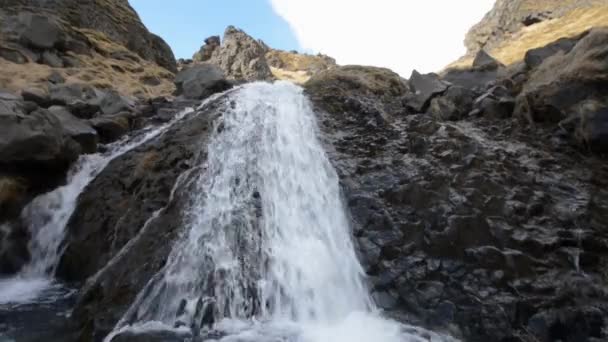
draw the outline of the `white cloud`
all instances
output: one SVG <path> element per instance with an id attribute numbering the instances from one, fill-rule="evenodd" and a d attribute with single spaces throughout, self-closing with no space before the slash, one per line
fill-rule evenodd
<path id="1" fill-rule="evenodd" d="M 467 30 L 482 18 L 491 8 L 495 0 L 466 0 L 462 1 L 448 0 L 271 0 L 274 10 L 288 22 L 295 32 L 301 46 L 306 49 L 327 54 L 335 58 L 339 64 L 357 64 L 387 67 L 407 78 L 414 69 L 424 72 L 438 71 L 465 53 L 463 41 Z"/>

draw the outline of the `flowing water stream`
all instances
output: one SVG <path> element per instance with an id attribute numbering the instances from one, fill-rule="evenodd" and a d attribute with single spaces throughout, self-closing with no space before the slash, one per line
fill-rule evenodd
<path id="1" fill-rule="evenodd" d="M 208 159 L 199 176 L 190 206 L 184 209 L 184 234 L 174 247 L 165 268 L 143 290 L 106 341 L 113 341 L 117 336 L 148 331 L 173 329 L 189 338 L 199 335 L 206 339 L 226 341 L 319 341 L 429 341 L 410 327 L 382 318 L 372 301 L 364 283 L 364 272 L 357 259 L 351 237 L 348 216 L 341 197 L 338 177 L 317 137 L 317 127 L 314 113 L 301 88 L 289 83 L 251 83 L 232 95 L 232 104 L 219 123 L 208 147 Z M 443 339 L 439 335 L 427 334 L 438 341 Z"/>
<path id="2" fill-rule="evenodd" d="M 319 141 L 314 113 L 301 88 L 286 82 L 248 84 L 230 93 L 224 116 L 217 123 L 210 144 L 199 147 L 207 150 L 208 157 L 198 176 L 188 207 L 183 208 L 183 232 L 175 244 L 164 268 L 142 290 L 106 341 L 119 341 L 122 336 L 144 332 L 167 331 L 183 334 L 185 340 L 199 339 L 231 342 L 284 341 L 297 342 L 452 341 L 447 337 L 385 319 L 375 306 L 366 288 L 363 270 L 357 259 L 351 236 L 348 214 L 341 197 L 338 177 Z M 192 110 L 185 110 L 168 123 L 108 146 L 106 152 L 82 157 L 71 171 L 66 185 L 37 198 L 22 212 L 32 235 L 30 247 L 32 260 L 16 277 L 0 280 L 0 314 L 28 304 L 53 303 L 69 297 L 70 292 L 54 281 L 52 276 L 59 261 L 66 225 L 76 207 L 78 195 L 114 159 L 163 133 Z"/>

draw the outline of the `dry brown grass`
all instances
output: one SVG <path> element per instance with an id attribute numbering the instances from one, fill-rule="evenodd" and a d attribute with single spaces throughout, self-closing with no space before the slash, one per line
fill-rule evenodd
<path id="1" fill-rule="evenodd" d="M 278 50 L 271 50 L 265 55 L 268 60 L 276 58 L 280 60 L 284 66 L 280 68 L 289 71 L 304 71 L 317 69 L 322 70 L 336 66 L 334 64 L 321 57 L 314 55 L 294 53 Z"/>
<path id="2" fill-rule="evenodd" d="M 279 68 L 270 67 L 273 76 L 280 80 L 290 81 L 297 84 L 304 84 L 309 80 L 311 76 L 304 71 L 291 71 Z"/>
<path id="3" fill-rule="evenodd" d="M 52 72 L 56 71 L 66 79 L 66 83 L 85 83 L 104 89 L 113 89 L 123 94 L 145 98 L 170 95 L 174 92 L 173 74 L 155 63 L 144 60 L 121 45 L 114 42 L 101 33 L 93 30 L 79 29 L 81 33 L 85 35 L 94 46 L 94 51 L 91 56 L 73 54 L 69 55 L 79 61 L 80 66 L 73 68 L 53 68 L 46 65 L 33 63 L 21 64 L 16 64 L 0 58 L 0 88 L 16 93 L 27 87 L 45 87 L 49 76 Z M 141 82 L 142 78 L 156 78 L 160 81 L 158 85 L 148 85 Z M 119 59 L 111 58 L 112 54 L 119 54 L 123 56 Z"/>
<path id="4" fill-rule="evenodd" d="M 544 46 L 561 38 L 576 36 L 594 27 L 608 26 L 608 6 L 596 6 L 594 7 L 576 9 L 562 17 L 544 22 L 524 28 L 515 34 L 489 53 L 503 64 L 508 65 L 521 61 L 525 57 L 525 53 L 529 50 Z M 450 64 L 447 68 L 466 68 L 471 66 L 473 61 L 473 57 L 467 57 Z M 571 2 L 576 2 L 573 0 L 567 0 Z"/>

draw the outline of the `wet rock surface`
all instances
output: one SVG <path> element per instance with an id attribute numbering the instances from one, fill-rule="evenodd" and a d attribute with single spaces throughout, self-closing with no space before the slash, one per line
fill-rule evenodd
<path id="1" fill-rule="evenodd" d="M 66 240 L 66 251 L 62 258 L 57 274 L 62 279 L 71 282 L 85 283 L 80 293 L 75 310 L 80 341 L 96 341 L 106 336 L 134 300 L 137 294 L 163 265 L 181 228 L 181 210 L 189 199 L 191 180 L 203 166 L 206 156 L 205 146 L 214 127 L 213 122 L 221 115 L 216 106 L 212 104 L 203 111 L 189 114 L 160 137 L 116 159 L 91 183 L 80 197 L 77 208 L 68 225 L 68 236 Z"/>
<path id="2" fill-rule="evenodd" d="M 340 176 L 346 200 L 352 214 L 355 239 L 377 303 L 400 319 L 447 331 L 468 341 L 599 341 L 607 338 L 608 290 L 605 268 L 608 257 L 608 235 L 604 222 L 608 222 L 608 169 L 601 155 L 585 153 L 583 147 L 560 133 L 555 124 L 532 128 L 512 116 L 515 100 L 501 110 L 481 105 L 486 115 L 475 115 L 485 96 L 451 86 L 445 94 L 436 96 L 429 107 L 430 113 L 407 115 L 395 108 L 384 110 L 381 120 L 366 108 L 384 102 L 378 97 L 370 97 L 370 88 L 356 87 L 342 77 L 314 77 L 305 87 L 318 111 L 320 124 L 330 156 Z M 497 102 L 508 100 L 515 88 L 490 88 L 484 98 Z M 473 114 L 456 115 L 463 105 L 448 106 L 456 99 L 465 100 Z M 563 93 L 577 85 L 560 85 Z M 374 74 L 373 68 L 357 72 Z M 338 108 L 332 103 L 349 103 Z M 593 129 L 601 131 L 601 123 Z"/>

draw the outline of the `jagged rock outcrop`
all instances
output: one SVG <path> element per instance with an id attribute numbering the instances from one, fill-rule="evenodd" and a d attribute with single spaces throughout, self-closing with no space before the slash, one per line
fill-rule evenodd
<path id="1" fill-rule="evenodd" d="M 608 0 L 576 0 L 554 1 L 514 0 L 498 0 L 491 11 L 476 25 L 466 34 L 465 43 L 468 52 L 464 57 L 447 67 L 466 67 L 470 66 L 476 54 L 482 49 L 494 56 L 501 63 L 509 65 L 523 60 L 527 51 L 544 46 L 561 38 L 575 37 L 593 27 L 604 26 L 608 24 Z"/>
<path id="2" fill-rule="evenodd" d="M 63 182 L 67 170 L 80 154 L 98 152 L 99 144 L 113 142 L 141 125 L 148 119 L 143 112 L 147 99 L 171 95 L 174 89 L 173 80 L 176 63 L 170 48 L 158 37 L 149 32 L 126 0 L 47 0 L 1 0 L 0 5 L 0 86 L 2 90 L 0 97 L 0 179 L 6 180 L 5 184 L 20 185 L 2 188 L 0 199 L 0 207 L 4 209 L 0 218 L 0 224 L 7 222 L 14 226 L 21 226 L 18 219 L 20 209 L 36 195 L 54 188 Z"/>
<path id="3" fill-rule="evenodd" d="M 360 67 L 355 69 L 340 68 L 313 77 L 305 86 L 316 108 L 330 157 L 340 176 L 345 197 L 353 217 L 354 233 L 376 302 L 399 319 L 447 331 L 468 341 L 599 341 L 607 338 L 608 288 L 603 269 L 608 256 L 608 236 L 601 223 L 608 220 L 607 170 L 601 157 L 580 153 L 583 149 L 569 138 L 560 135 L 555 124 L 533 129 L 513 116 L 515 86 L 487 86 L 483 82 L 472 90 L 453 85 L 445 91 L 434 95 L 427 113 L 404 115 L 399 106 L 386 108 L 383 100 L 371 94 L 389 94 L 411 100 L 406 88 L 395 94 L 390 82 L 357 82 L 352 80 L 376 79 L 377 69 Z M 594 43 L 581 41 L 578 48 L 606 46 L 595 39 Z M 472 112 L 454 115 L 464 102 Z M 485 105 L 483 115 L 478 108 L 491 100 L 505 107 Z M 577 84 L 560 84 L 563 93 Z M 604 121 L 598 119 L 595 129 L 602 129 Z M 581 53 L 586 56 L 604 56 L 600 53 Z M 574 63 L 562 69 L 576 70 Z M 502 115 L 493 115 L 500 107 Z M 573 63 L 570 56 L 563 63 Z M 598 91 L 604 87 L 595 82 Z M 506 103 L 510 97 L 510 110 Z"/>
<path id="4" fill-rule="evenodd" d="M 215 49 L 208 63 L 217 65 L 221 68 L 228 79 L 237 80 L 253 81 L 258 80 L 272 80 L 273 76 L 266 60 L 267 47 L 248 35 L 243 31 L 230 25 L 225 31 L 221 47 Z"/>
<path id="5" fill-rule="evenodd" d="M 314 55 L 297 53 L 297 51 L 288 51 L 276 50 L 269 47 L 261 40 L 256 40 L 243 31 L 230 25 L 225 32 L 223 41 L 221 44 L 219 36 L 212 36 L 205 39 L 205 44 L 193 56 L 192 60 L 184 60 L 180 62 L 180 69 L 184 69 L 193 64 L 198 64 L 206 62 L 220 67 L 228 79 L 238 81 L 273 80 L 273 79 L 286 80 L 299 84 L 305 83 L 312 75 L 337 66 L 335 60 L 328 56 L 321 54 Z"/>
<path id="6" fill-rule="evenodd" d="M 171 71 L 176 71 L 176 62 L 170 47 L 159 37 L 149 32 L 126 0 L 2 0 L 0 7 L 5 14 L 12 15 L 18 15 L 24 30 L 20 35 L 23 40 L 37 48 L 49 49 L 58 44 L 70 45 L 70 41 L 64 43 L 61 36 L 65 34 L 65 29 L 60 28 L 61 24 L 67 24 L 74 28 L 88 29 L 100 32 L 112 40 L 123 45 L 144 59 L 155 62 L 159 65 Z M 53 23 L 53 17 L 60 19 L 63 23 Z M 78 41 L 73 44 L 83 44 Z M 27 14 L 30 10 L 34 14 Z"/>
<path id="7" fill-rule="evenodd" d="M 58 77 L 68 83 L 86 83 L 106 88 L 113 88 L 125 94 L 149 97 L 171 93 L 172 79 L 176 66 L 171 50 L 161 39 L 149 33 L 126 0 L 51 1 L 21 0 L 4 0 L 0 9 L 0 68 L 4 71 L 0 77 L 0 88 L 17 93 L 27 87 L 45 88 L 48 82 Z"/>
<path id="8" fill-rule="evenodd" d="M 509 39 L 522 28 L 538 24 L 544 21 L 561 18 L 569 14 L 578 9 L 592 8 L 598 6 L 607 6 L 608 2 L 604 0 L 586 0 L 582 1 L 578 0 L 555 1 L 517 0 L 498 0 L 491 11 L 485 16 L 481 22 L 472 27 L 466 36 L 465 43 L 469 54 L 475 55 L 481 49 L 491 50 Z"/>
<path id="9" fill-rule="evenodd" d="M 194 54 L 192 58 L 193 61 L 203 62 L 207 61 L 211 58 L 214 51 L 219 48 L 221 44 L 219 36 L 212 36 L 205 39 L 204 44 L 197 53 Z"/>
<path id="10" fill-rule="evenodd" d="M 608 129 L 606 125 L 608 121 L 605 110 L 608 106 L 605 94 L 608 89 L 608 72 L 606 68 L 608 49 L 608 29 L 603 28 L 593 30 L 583 38 L 566 54 L 560 53 L 545 61 L 536 69 L 532 72 L 529 78 L 517 100 L 517 114 L 526 118 L 531 124 L 538 123 L 548 123 L 557 124 L 571 135 L 576 137 L 582 145 L 599 152 L 608 153 Z"/>

